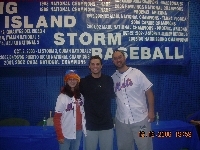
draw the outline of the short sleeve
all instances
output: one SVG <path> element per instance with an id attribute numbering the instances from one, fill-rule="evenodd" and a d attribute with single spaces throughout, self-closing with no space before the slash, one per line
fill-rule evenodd
<path id="1" fill-rule="evenodd" d="M 55 108 L 55 112 L 59 113 L 63 113 L 61 112 L 65 111 L 65 107 L 66 101 L 65 103 L 66 99 L 66 96 L 64 94 L 60 94 L 57 99 L 57 100 Z"/>
<path id="2" fill-rule="evenodd" d="M 145 91 L 146 91 L 152 87 L 153 85 L 143 73 L 139 70 L 138 69 L 139 73 L 139 79 L 138 79 L 140 83 L 141 88 Z"/>

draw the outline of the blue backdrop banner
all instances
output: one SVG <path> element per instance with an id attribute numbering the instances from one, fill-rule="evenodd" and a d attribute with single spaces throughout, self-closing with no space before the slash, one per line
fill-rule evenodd
<path id="1" fill-rule="evenodd" d="M 91 55 L 99 55 L 103 60 L 104 65 L 112 65 L 112 56 L 113 50 L 119 49 L 125 52 L 127 59 L 127 64 L 132 65 L 186 65 L 190 61 L 189 34 L 188 2 L 167 1 L 157 0 L 110 0 L 94 1 L 92 0 L 83 2 L 79 0 L 71 1 L 67 1 L 25 2 L 0 2 L 0 66 L 55 66 L 78 65 L 85 66 Z"/>

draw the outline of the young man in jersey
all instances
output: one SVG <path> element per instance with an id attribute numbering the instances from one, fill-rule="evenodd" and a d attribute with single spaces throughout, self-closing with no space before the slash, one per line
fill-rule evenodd
<path id="1" fill-rule="evenodd" d="M 86 150 L 96 150 L 99 141 L 100 150 L 112 150 L 113 146 L 113 123 L 111 111 L 111 99 L 115 96 L 113 88 L 113 81 L 111 77 L 107 75 L 105 75 L 101 73 L 102 65 L 102 61 L 100 57 L 98 56 L 93 56 L 90 58 L 89 65 L 89 69 L 91 70 L 91 74 L 81 79 L 80 84 L 80 90 L 84 97 L 85 101 L 84 100 L 84 105 L 86 121 L 86 125 L 87 135 L 85 139 L 85 142 Z"/>
<path id="2" fill-rule="evenodd" d="M 150 122 L 153 122 L 155 117 L 154 110 L 154 96 L 151 88 L 153 84 L 151 83 L 141 71 L 135 68 L 129 67 L 126 64 L 126 59 L 123 51 L 117 50 L 113 52 L 112 59 L 114 64 L 117 68 L 117 70 L 112 76 L 114 83 L 114 90 L 117 98 L 116 99 L 117 105 L 115 126 L 116 130 L 118 150 L 134 150 L 134 139 L 139 150 L 153 150 L 152 138 L 148 137 L 140 137 L 138 132 L 143 132 L 146 136 L 151 130 L 151 126 Z M 147 107 L 147 103 L 148 101 L 148 109 Z M 147 102 L 146 101 L 147 98 Z"/>

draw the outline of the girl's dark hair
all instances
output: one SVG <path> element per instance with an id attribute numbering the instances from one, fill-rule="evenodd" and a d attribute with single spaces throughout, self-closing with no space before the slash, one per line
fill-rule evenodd
<path id="1" fill-rule="evenodd" d="M 79 88 L 79 84 L 78 82 L 74 88 L 74 91 L 72 91 L 70 86 L 67 84 L 63 87 L 61 89 L 61 93 L 68 95 L 69 97 L 73 97 L 73 96 L 77 99 L 79 99 L 81 96 Z"/>

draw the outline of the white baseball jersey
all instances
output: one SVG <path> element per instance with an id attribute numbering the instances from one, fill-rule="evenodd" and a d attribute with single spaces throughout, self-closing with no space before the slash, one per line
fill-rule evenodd
<path id="1" fill-rule="evenodd" d="M 61 125 L 63 136 L 68 139 L 76 139 L 76 101 L 74 97 L 71 98 L 65 94 L 62 94 L 62 93 L 58 96 L 55 109 L 56 114 L 57 113 L 62 113 L 61 120 Z M 82 115 L 82 129 L 84 134 L 86 135 L 86 129 L 85 125 L 86 123 L 85 118 L 85 114 L 83 106 L 84 99 L 82 95 L 80 99 L 78 99 L 78 103 L 80 106 L 80 111 Z"/>
<path id="2" fill-rule="evenodd" d="M 129 67 L 129 68 L 125 73 L 119 73 L 118 69 L 112 76 L 114 84 L 114 88 L 116 96 L 117 107 L 116 114 L 116 118 L 121 122 L 128 124 L 128 122 L 133 123 L 139 122 L 143 120 L 147 117 L 148 113 L 146 96 L 145 95 L 145 91 L 147 90 L 153 85 L 146 77 L 141 71 L 135 68 Z"/>

